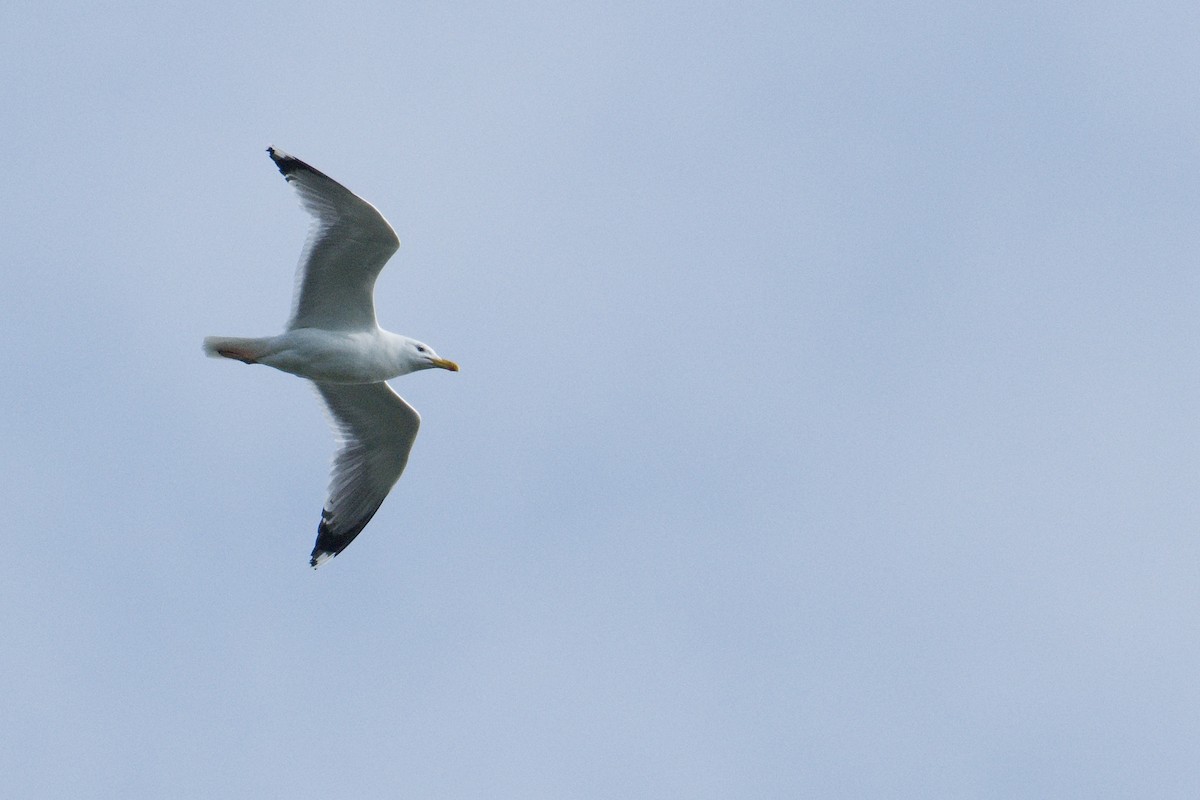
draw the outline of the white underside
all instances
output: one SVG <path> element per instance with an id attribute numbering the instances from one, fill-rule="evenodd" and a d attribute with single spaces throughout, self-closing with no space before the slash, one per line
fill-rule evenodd
<path id="1" fill-rule="evenodd" d="M 406 372 L 395 356 L 396 349 L 391 340 L 394 336 L 377 328 L 373 331 L 359 332 L 346 332 L 302 328 L 291 330 L 267 340 L 266 352 L 257 358 L 257 362 L 314 381 L 330 383 L 373 383 L 390 379 Z"/>

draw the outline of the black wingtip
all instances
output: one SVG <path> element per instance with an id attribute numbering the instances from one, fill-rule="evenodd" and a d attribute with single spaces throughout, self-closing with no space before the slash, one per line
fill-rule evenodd
<path id="1" fill-rule="evenodd" d="M 315 569 L 324 563 L 340 554 L 357 536 L 371 520 L 382 503 L 382 499 L 373 509 L 347 530 L 338 534 L 331 530 L 328 521 L 333 513 L 327 508 L 322 509 L 316 542 L 310 557 L 310 566 Z"/>
<path id="2" fill-rule="evenodd" d="M 269 146 L 266 151 L 281 173 L 286 177 L 297 170 L 308 166 L 303 162 L 281 151 L 276 150 L 273 146 Z"/>
<path id="3" fill-rule="evenodd" d="M 283 176 L 290 180 L 295 172 L 304 171 L 329 179 L 326 175 L 305 162 L 273 147 L 269 146 L 266 151 Z"/>

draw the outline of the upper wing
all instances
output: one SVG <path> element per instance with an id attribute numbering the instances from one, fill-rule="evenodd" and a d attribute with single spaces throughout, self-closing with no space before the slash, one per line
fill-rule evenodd
<path id="1" fill-rule="evenodd" d="M 267 152 L 287 180 L 296 188 L 303 206 L 315 218 L 299 263 L 292 316 L 288 324 L 289 329 L 311 327 L 333 330 L 372 330 L 377 326 L 372 294 L 377 276 L 399 245 L 398 236 L 375 208 L 332 179 L 302 161 L 274 148 L 268 148 Z"/>
<path id="2" fill-rule="evenodd" d="M 328 498 L 324 506 L 310 563 L 314 568 L 341 552 L 366 526 L 402 473 L 418 431 L 420 420 L 419 414 L 384 382 L 365 384 L 315 384 L 331 414 L 341 445 L 334 461 Z"/>

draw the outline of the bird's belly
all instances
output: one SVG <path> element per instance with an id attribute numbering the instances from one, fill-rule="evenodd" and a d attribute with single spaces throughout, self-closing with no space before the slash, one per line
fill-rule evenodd
<path id="1" fill-rule="evenodd" d="M 271 352 L 267 357 L 259 358 L 259 362 L 283 371 L 318 382 L 350 384 L 372 383 L 396 377 L 395 369 L 388 363 L 387 354 L 378 337 L 366 332 L 345 333 L 310 329 L 295 329 L 277 337 Z"/>

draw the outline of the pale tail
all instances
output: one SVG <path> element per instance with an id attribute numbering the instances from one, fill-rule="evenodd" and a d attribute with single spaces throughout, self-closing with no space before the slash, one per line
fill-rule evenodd
<path id="1" fill-rule="evenodd" d="M 220 357 L 233 359 L 249 363 L 255 363 L 264 352 L 265 346 L 272 337 L 260 338 L 228 337 L 211 336 L 204 338 L 203 349 L 208 356 L 216 358 Z"/>

